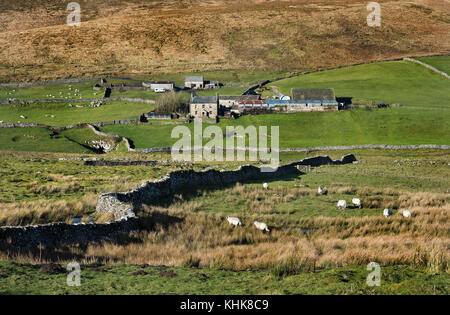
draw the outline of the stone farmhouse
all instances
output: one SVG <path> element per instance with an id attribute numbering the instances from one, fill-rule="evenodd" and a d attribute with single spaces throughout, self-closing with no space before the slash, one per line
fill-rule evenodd
<path id="1" fill-rule="evenodd" d="M 211 118 L 216 119 L 219 115 L 219 98 L 218 94 L 212 97 L 204 96 L 191 96 L 189 107 L 189 111 L 191 116 L 197 118 Z"/>
<path id="2" fill-rule="evenodd" d="M 184 84 L 185 88 L 192 89 L 201 89 L 205 88 L 205 84 L 204 77 L 202 76 L 186 76 L 184 80 Z"/>

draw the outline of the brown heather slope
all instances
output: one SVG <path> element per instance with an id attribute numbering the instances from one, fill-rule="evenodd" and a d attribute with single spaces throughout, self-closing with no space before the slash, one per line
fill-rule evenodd
<path id="1" fill-rule="evenodd" d="M 331 1 L 313 0 L 274 1 L 251 0 L 243 1 L 231 0 L 107 1 L 80 0 L 83 22 L 81 27 L 69 27 L 65 25 L 65 7 L 69 1 L 55 0 L 34 1 L 20 0 L 13 3 L 0 3 L 0 81 L 5 82 L 52 79 L 66 77 L 92 76 L 209 70 L 240 69 L 292 70 L 316 68 L 411 55 L 446 53 L 450 51 L 450 0 L 377 1 L 382 5 L 382 26 L 378 28 L 368 27 L 366 23 L 366 0 Z"/>

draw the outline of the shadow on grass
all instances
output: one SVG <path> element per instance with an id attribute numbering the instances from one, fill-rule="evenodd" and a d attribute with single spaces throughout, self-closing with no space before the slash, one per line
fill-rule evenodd
<path id="1" fill-rule="evenodd" d="M 152 206 L 167 208 L 169 207 L 177 201 L 179 201 L 178 195 L 182 195 L 182 199 L 184 203 L 202 196 L 203 194 L 234 187 L 237 183 L 230 183 L 230 184 L 219 186 L 202 186 L 196 189 L 189 188 L 185 188 L 180 190 L 176 193 L 164 198 L 159 199 L 159 200 L 152 203 Z M 252 184 L 260 184 L 262 188 L 263 183 L 268 183 L 270 188 L 270 183 L 282 181 L 289 182 L 296 180 L 300 176 L 306 174 L 300 171 L 296 170 L 290 174 L 279 178 L 268 179 L 250 180 L 240 182 L 238 183 Z M 140 209 L 143 207 L 139 207 Z"/>

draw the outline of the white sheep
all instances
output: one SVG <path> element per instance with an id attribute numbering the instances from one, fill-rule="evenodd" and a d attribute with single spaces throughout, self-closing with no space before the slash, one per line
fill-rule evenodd
<path id="1" fill-rule="evenodd" d="M 385 210 L 384 208 L 383 215 L 385 218 L 386 218 L 392 215 L 393 215 L 393 213 L 390 209 L 386 208 Z"/>
<path id="2" fill-rule="evenodd" d="M 361 209 L 362 205 L 361 200 L 357 198 L 353 198 L 352 201 L 353 205 L 356 206 Z"/>
<path id="3" fill-rule="evenodd" d="M 269 183 L 263 183 L 263 188 L 266 190 L 268 190 L 269 185 L 267 184 Z"/>
<path id="4" fill-rule="evenodd" d="M 320 185 L 318 188 L 318 194 L 321 195 L 322 195 L 324 191 L 322 187 Z"/>
<path id="5" fill-rule="evenodd" d="M 256 228 L 264 232 L 265 230 L 265 232 L 269 232 L 270 231 L 266 223 L 255 221 L 253 222 L 255 223 L 253 223 Z"/>
<path id="6" fill-rule="evenodd" d="M 343 210 L 347 207 L 347 204 L 345 200 L 339 200 L 337 204 L 338 209 Z"/>
<path id="7" fill-rule="evenodd" d="M 242 224 L 240 219 L 236 217 L 227 217 L 226 220 L 227 220 L 229 224 L 236 226 L 241 226 Z"/>
<path id="8" fill-rule="evenodd" d="M 411 212 L 408 210 L 403 210 L 402 213 L 405 218 L 410 218 L 411 216 Z"/>

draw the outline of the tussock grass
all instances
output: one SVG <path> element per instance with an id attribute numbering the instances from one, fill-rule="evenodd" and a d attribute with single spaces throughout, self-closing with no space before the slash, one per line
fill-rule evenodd
<path id="1" fill-rule="evenodd" d="M 66 200 L 52 201 L 41 200 L 32 202 L 8 203 L 0 203 L 0 226 L 20 226 L 34 224 L 43 224 L 53 222 L 63 222 L 76 217 L 82 217 L 87 220 L 87 211 L 92 212 L 96 207 L 98 196 L 94 194 L 89 194 L 84 196 L 81 200 L 65 201 Z"/>
<path id="2" fill-rule="evenodd" d="M 245 218 L 243 228 L 233 228 L 225 223 L 224 217 L 195 214 L 183 215 L 179 212 L 169 214 L 183 217 L 184 222 L 165 228 L 161 227 L 152 232 L 141 235 L 142 243 L 123 246 L 110 244 L 90 246 L 85 254 L 86 260 L 95 257 L 108 262 L 123 262 L 127 263 L 178 266 L 195 265 L 201 267 L 225 269 L 229 270 L 270 269 L 274 276 L 280 277 L 297 273 L 306 270 L 310 271 L 331 266 L 362 265 L 374 261 L 384 265 L 411 265 L 425 267 L 443 272 L 448 272 L 449 253 L 447 249 L 449 242 L 449 227 L 447 219 L 450 208 L 441 209 L 429 209 L 425 211 L 412 210 L 415 214 L 413 218 L 408 220 L 399 215 L 389 219 L 374 217 L 344 219 L 340 218 L 319 218 L 309 219 L 309 224 L 316 227 L 314 231 L 306 234 L 293 230 L 274 230 L 269 234 L 262 234 L 251 226 L 253 216 Z"/>

